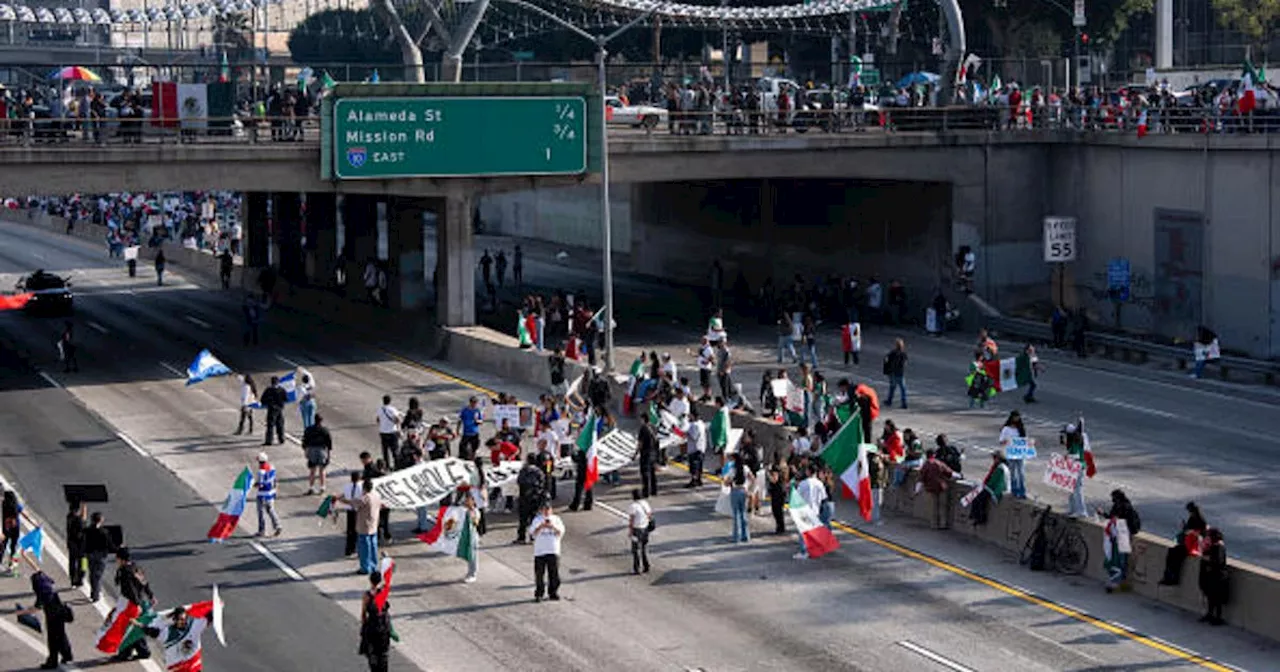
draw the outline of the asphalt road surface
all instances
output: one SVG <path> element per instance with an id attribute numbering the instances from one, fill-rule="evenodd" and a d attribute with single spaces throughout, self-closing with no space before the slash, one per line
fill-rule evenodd
<path id="1" fill-rule="evenodd" d="M 1280 389 L 1210 380 L 1189 381 L 1187 374 L 1154 365 L 1144 367 L 1039 350 L 1046 371 L 1039 380 L 1038 404 L 1024 404 L 1019 391 L 1004 393 L 984 410 L 968 410 L 963 379 L 972 356 L 975 334 L 952 334 L 942 339 L 929 337 L 919 329 L 865 326 L 860 366 L 843 366 L 838 326 L 827 324 L 820 329 L 818 367 L 832 383 L 842 377 L 871 383 L 882 397 L 882 418 L 892 418 L 899 428 L 913 427 L 929 446 L 940 431 L 970 451 L 968 462 L 981 470 L 989 463 L 981 453 L 997 448 L 1000 429 L 1010 409 L 1020 409 L 1042 457 L 1026 465 L 1029 495 L 1065 510 L 1067 495 L 1042 483 L 1045 454 L 1057 451 L 1058 430 L 1083 413 L 1100 472 L 1085 488 L 1090 507 L 1108 506 L 1112 489 L 1123 488 L 1141 512 L 1144 531 L 1171 536 L 1181 526 L 1187 501 L 1196 500 L 1212 525 L 1223 528 L 1232 557 L 1280 571 L 1280 476 L 1273 468 L 1275 437 L 1280 435 Z M 639 351 L 670 352 L 692 381 L 697 380 L 693 350 L 705 329 L 705 307 L 692 290 L 633 277 L 616 281 L 618 367 L 625 370 Z M 555 261 L 556 245 L 524 241 L 526 282 L 537 289 L 564 288 L 599 296 L 599 256 L 574 250 L 570 265 Z M 778 368 L 775 327 L 730 313 L 726 320 L 735 357 L 734 377 L 756 404 L 763 371 Z M 887 380 L 881 373 L 881 361 L 897 337 L 905 338 L 909 357 L 906 379 L 910 402 L 908 410 L 886 406 Z M 476 248 L 505 249 L 509 258 L 514 241 L 481 235 Z M 484 315 L 491 326 L 511 333 L 513 321 L 502 316 Z M 1001 355 L 1012 356 L 1022 343 L 1001 342 Z M 509 284 L 500 295 L 508 306 L 518 296 Z M 796 369 L 788 355 L 783 361 L 795 378 Z"/>
<path id="2" fill-rule="evenodd" d="M 0 223 L 0 284 L 37 265 L 48 270 L 77 270 L 78 311 L 74 319 L 81 344 L 81 373 L 62 374 L 52 345 L 62 323 L 14 313 L 0 314 L 0 333 L 37 372 L 15 363 L 5 366 L 1 423 L 9 430 L 0 467 L 45 518 L 60 513 L 60 482 L 107 482 L 113 499 L 103 510 L 123 526 L 165 603 L 201 600 L 215 582 L 226 591 L 229 648 L 205 641 L 211 669 L 362 669 L 355 652 L 357 607 L 364 583 L 341 551 L 341 531 L 313 515 L 320 498 L 307 495 L 304 457 L 294 441 L 268 449 L 280 474 L 284 536 L 261 541 L 270 558 L 247 538 L 257 527 L 251 504 L 234 539 L 215 547 L 201 539 L 234 476 L 261 448 L 259 436 L 234 436 L 236 387 L 228 377 L 186 387 L 180 373 L 200 348 L 211 347 L 232 367 L 263 379 L 303 365 L 315 375 L 321 415 L 335 436 L 333 492 L 360 451 L 377 449 L 374 415 L 384 392 L 402 406 L 411 394 L 423 402 L 428 418 L 451 417 L 476 389 L 505 389 L 529 400 L 537 391 L 462 370 L 439 371 L 419 362 L 410 343 L 394 355 L 317 321 L 273 311 L 261 346 L 241 346 L 238 294 L 200 289 L 175 276 L 161 289 L 148 269 L 132 280 L 94 245 Z M 729 521 L 712 515 L 715 488 L 679 489 L 682 472 L 673 467 L 662 474 L 663 494 L 654 500 L 659 528 L 653 543 L 654 573 L 632 577 L 623 517 L 635 472 L 627 470 L 622 488 L 601 487 L 602 503 L 590 512 L 565 514 L 563 602 L 533 604 L 531 549 L 512 545 L 514 516 L 495 512 L 483 543 L 478 583 L 463 585 L 464 563 L 441 556 L 410 537 L 411 512 L 392 516 L 398 542 L 384 549 L 398 561 L 391 611 L 402 639 L 391 669 L 458 670 L 752 670 L 804 668 L 854 670 L 1052 670 L 1189 669 L 1206 666 L 1154 641 L 1110 631 L 938 565 L 924 563 L 861 537 L 842 535 L 843 550 L 815 562 L 794 561 L 795 537 L 767 535 L 773 522 L 755 518 L 752 544 L 728 543 Z M 943 542 L 923 530 L 895 529 L 884 534 L 992 575 L 1013 575 L 1031 589 L 1243 667 L 1263 669 L 1276 653 L 1270 645 L 1230 629 L 1201 630 L 1187 617 L 1135 599 L 1108 601 L 1096 585 L 1020 573 L 983 548 Z M 297 413 L 288 409 L 286 432 L 299 434 Z M 563 506 L 572 487 L 562 482 L 558 502 Z"/>

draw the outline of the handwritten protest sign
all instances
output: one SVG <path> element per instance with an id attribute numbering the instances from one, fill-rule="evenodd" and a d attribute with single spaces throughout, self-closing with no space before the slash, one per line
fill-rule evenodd
<path id="1" fill-rule="evenodd" d="M 1023 437 L 1012 438 L 1005 450 L 1005 455 L 1007 459 L 1027 460 L 1034 459 L 1037 455 L 1034 439 L 1030 439 Z"/>
<path id="2" fill-rule="evenodd" d="M 1081 476 L 1082 466 L 1075 458 L 1065 455 L 1055 453 L 1051 455 L 1044 474 L 1044 483 L 1057 489 L 1069 492 L 1073 491 L 1078 480 Z"/>

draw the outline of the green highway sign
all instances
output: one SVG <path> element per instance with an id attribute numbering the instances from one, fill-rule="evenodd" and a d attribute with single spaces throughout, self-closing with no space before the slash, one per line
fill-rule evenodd
<path id="1" fill-rule="evenodd" d="M 466 177 L 581 174 L 587 171 L 586 103 L 583 97 L 382 97 L 374 98 L 338 98 L 333 105 L 333 175 L 339 179 L 379 179 L 423 177 Z"/>

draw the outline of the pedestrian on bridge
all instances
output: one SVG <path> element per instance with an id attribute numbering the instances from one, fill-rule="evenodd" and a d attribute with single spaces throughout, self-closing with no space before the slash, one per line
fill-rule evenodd
<path id="1" fill-rule="evenodd" d="M 163 286 L 163 277 L 167 261 L 163 249 L 158 249 L 154 261 L 154 265 L 157 276 L 157 286 Z"/>

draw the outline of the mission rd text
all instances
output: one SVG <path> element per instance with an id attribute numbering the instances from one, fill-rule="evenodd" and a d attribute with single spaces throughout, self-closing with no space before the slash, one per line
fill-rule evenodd
<path id="1" fill-rule="evenodd" d="M 428 127 L 412 127 L 419 124 L 435 124 L 443 122 L 443 111 L 439 109 L 418 109 L 405 107 L 397 110 L 370 110 L 353 108 L 346 112 L 344 120 L 348 126 L 344 130 L 345 142 L 355 144 L 380 145 L 402 145 L 410 143 L 432 143 L 435 139 L 435 129 Z"/>

